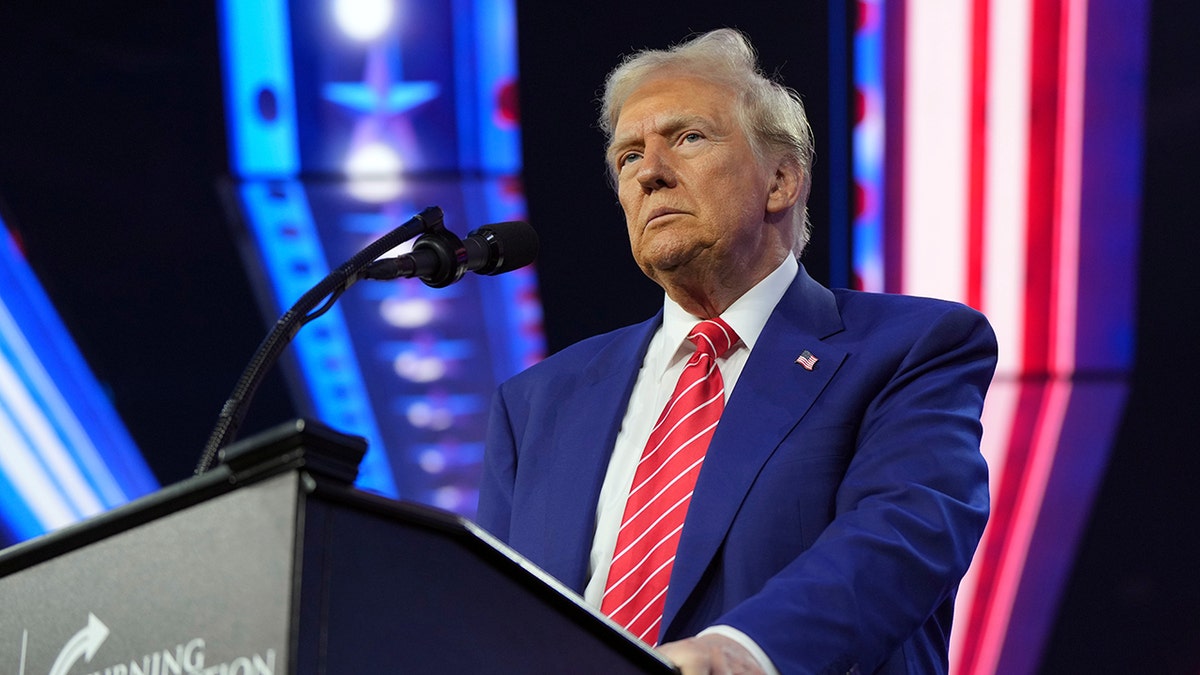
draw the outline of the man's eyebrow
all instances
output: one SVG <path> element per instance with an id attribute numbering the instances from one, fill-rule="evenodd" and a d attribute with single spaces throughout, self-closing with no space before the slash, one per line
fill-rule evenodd
<path id="1" fill-rule="evenodd" d="M 633 136 L 628 136 L 624 138 L 615 138 L 608 146 L 605 154 L 607 159 L 611 162 L 616 159 L 617 155 L 626 148 L 634 146 L 638 144 L 637 140 Z"/>
<path id="2" fill-rule="evenodd" d="M 606 162 L 611 166 L 615 167 L 621 156 L 628 150 L 639 148 L 642 144 L 640 140 L 634 137 L 629 137 L 624 139 L 617 139 L 608 146 L 605 155 Z"/>
<path id="3" fill-rule="evenodd" d="M 662 136 L 670 136 L 688 127 L 699 126 L 707 128 L 713 126 L 713 122 L 704 116 L 692 114 L 668 114 L 654 120 L 650 133 Z M 629 147 L 637 147 L 641 145 L 640 137 L 632 133 L 627 135 L 615 137 L 606 150 L 606 156 L 610 162 L 615 160 L 617 154 Z"/>

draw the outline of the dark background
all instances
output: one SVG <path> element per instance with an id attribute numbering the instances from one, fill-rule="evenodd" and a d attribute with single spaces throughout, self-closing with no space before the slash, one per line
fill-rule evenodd
<path id="1" fill-rule="evenodd" d="M 220 407 L 273 317 L 264 317 L 254 300 L 216 187 L 227 166 L 214 7 L 202 1 L 93 2 L 0 5 L 0 211 L 161 483 L 187 477 Z M 1200 672 L 1200 545 L 1196 537 L 1198 444 L 1190 425 L 1200 411 L 1195 385 L 1200 377 L 1200 304 L 1189 258 L 1200 246 L 1193 214 L 1195 161 L 1200 155 L 1200 48 L 1193 36 L 1200 10 L 1163 2 L 1153 8 L 1147 101 L 1136 364 L 1128 406 L 1045 659 L 1044 672 Z M 604 74 L 630 47 L 663 46 L 693 32 L 728 24 L 745 30 L 759 46 L 764 64 L 804 94 L 819 140 L 812 213 L 818 231 L 807 264 L 819 280 L 828 278 L 827 243 L 821 225 L 829 213 L 828 32 L 826 3 L 635 2 L 620 0 L 602 3 L 519 2 L 522 119 L 530 219 L 541 235 L 540 281 L 548 343 L 553 351 L 591 334 L 642 319 L 658 306 L 660 294 L 632 265 L 618 207 L 604 180 L 594 102 Z M 292 405 L 279 377 L 271 378 L 261 391 L 244 429 L 248 432 L 292 417 Z M 459 234 L 479 224 L 447 222 Z"/>

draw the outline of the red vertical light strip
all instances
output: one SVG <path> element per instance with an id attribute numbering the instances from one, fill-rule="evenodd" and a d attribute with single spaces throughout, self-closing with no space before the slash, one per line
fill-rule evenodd
<path id="1" fill-rule="evenodd" d="M 1062 46 L 1060 64 L 1061 99 L 1059 103 L 1057 150 L 1059 161 L 1057 168 L 1054 239 L 1054 266 L 1051 294 L 1053 300 L 1049 357 L 1053 375 L 1068 377 L 1073 374 L 1075 367 L 1075 342 L 1079 295 L 1079 249 L 1081 230 L 1080 214 L 1082 189 L 1083 106 L 1086 78 L 1087 10 L 1088 0 L 1063 0 L 1060 39 Z"/>
<path id="2" fill-rule="evenodd" d="M 1051 343 L 1054 308 L 1053 286 L 1057 215 L 1056 211 L 1060 200 L 1058 177 L 1060 79 L 1059 46 L 1061 1 L 1043 0 L 1033 4 L 1029 145 L 1025 310 L 1024 351 L 1024 373 L 1028 375 L 1048 375 L 1052 372 Z"/>
<path id="3" fill-rule="evenodd" d="M 1046 393 L 1039 415 L 1008 544 L 1013 559 L 1000 576 L 1000 592 L 1006 603 L 1005 624 L 1011 624 L 1019 595 L 1035 596 L 1047 604 L 1056 602 L 1060 588 L 1050 586 L 1046 577 L 1054 575 L 1051 567 L 1029 564 L 1035 532 L 1043 515 L 1052 520 L 1057 514 L 1043 514 L 1043 504 L 1058 452 L 1066 414 L 1073 393 L 1074 347 L 1077 294 L 1079 219 L 1079 202 L 1081 186 L 1082 102 L 1085 69 L 1087 0 L 1060 0 L 1052 17 L 1056 43 L 1054 125 L 1053 148 L 1042 151 L 1052 155 L 1055 174 L 1051 185 L 1053 210 L 1046 228 L 1050 236 L 1048 281 L 1045 293 L 1049 300 L 1045 322 L 1046 374 L 1042 379 Z M 1015 639 L 1006 641 L 994 665 L 996 672 L 1022 672 L 1036 666 L 1040 644 L 1029 644 L 1029 639 Z M 1065 337 L 1069 344 L 1059 344 Z"/>
<path id="4" fill-rule="evenodd" d="M 988 73 L 989 65 L 989 0 L 975 0 L 972 10 L 972 25 L 969 139 L 969 164 L 967 212 L 967 238 L 966 303 L 977 309 L 983 309 L 983 249 L 985 181 L 986 175 Z M 963 666 L 974 662 L 987 599 L 991 593 L 991 585 L 998 562 L 995 555 L 987 556 L 988 551 L 982 551 L 975 564 L 977 568 L 976 583 L 966 623 L 960 628 L 966 635 L 959 648 L 958 660 L 959 672 L 971 672 Z"/>
<path id="5" fill-rule="evenodd" d="M 985 189 L 987 150 L 987 106 L 989 87 L 989 28 L 990 0 L 974 0 L 972 20 L 972 55 L 970 93 L 968 203 L 967 224 L 967 266 L 965 278 L 966 303 L 977 309 L 983 309 L 984 216 L 985 212 Z"/>
<path id="6" fill-rule="evenodd" d="M 1036 437 L 1039 418 L 1046 399 L 1045 382 L 1039 381 L 1022 382 L 1011 426 L 1011 434 L 1000 481 L 1001 488 L 992 500 L 992 511 L 984 547 L 978 552 L 980 572 L 966 629 L 968 635 L 961 648 L 956 671 L 957 675 L 980 675 L 994 673 L 994 663 L 1001 649 L 1007 628 L 1008 609 L 998 609 L 998 605 L 1008 605 L 1000 588 L 1001 579 L 1013 564 L 1023 564 L 1024 556 L 1015 561 L 1010 545 L 1016 525 L 1015 520 L 1024 489 L 1030 455 Z"/>
<path id="7" fill-rule="evenodd" d="M 1063 186 L 1061 182 L 1064 66 L 1067 44 L 1062 27 L 1066 26 L 1065 3 L 1058 0 L 1033 0 L 1031 19 L 1029 124 L 1027 182 L 1023 355 L 1021 373 L 1022 384 L 999 489 L 994 499 L 987 546 L 981 553 L 989 571 L 979 583 L 970 622 L 971 633 L 961 655 L 959 674 L 989 674 L 995 672 L 1003 654 L 1015 598 L 1024 575 L 1030 539 L 1038 518 L 1049 468 L 1053 463 L 1056 443 L 1069 393 L 1055 389 L 1053 355 L 1057 302 L 1055 285 Z"/>
<path id="8" fill-rule="evenodd" d="M 968 150 L 967 211 L 965 302 L 976 309 L 983 309 L 983 281 L 985 198 L 987 155 L 987 120 L 989 85 L 989 30 L 990 0 L 975 0 L 972 7 L 971 30 L 971 53 Z M 989 534 L 976 560 L 975 586 L 966 622 L 960 629 L 965 631 L 965 637 L 959 645 L 959 652 L 956 656 L 957 673 L 972 673 L 977 660 L 980 640 L 984 635 L 984 627 L 997 569 L 1000 563 L 1000 548 L 987 545 L 998 540 L 997 531 L 1005 531 L 1004 525 L 995 522 L 1004 511 L 998 499 L 994 499 L 992 520 L 989 524 Z M 1028 402 L 1021 396 L 1016 417 L 1020 418 Z M 1006 461 L 1004 468 L 1006 472 L 1012 464 Z"/>

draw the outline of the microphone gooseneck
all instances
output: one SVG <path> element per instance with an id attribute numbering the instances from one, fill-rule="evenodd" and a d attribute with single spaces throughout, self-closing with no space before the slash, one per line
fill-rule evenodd
<path id="1" fill-rule="evenodd" d="M 435 206 L 431 206 L 370 244 L 311 288 L 286 312 L 276 322 L 272 330 L 262 341 L 241 375 L 232 393 L 224 404 L 195 469 L 196 476 L 212 467 L 220 450 L 233 441 L 248 409 L 249 404 L 269 369 L 301 327 L 327 311 L 344 291 L 361 278 L 361 271 L 374 260 L 387 251 L 425 232 L 443 228 L 443 211 Z"/>
<path id="2" fill-rule="evenodd" d="M 444 228 L 442 209 L 432 205 L 402 225 L 374 241 L 308 291 L 278 319 L 270 334 L 262 341 L 222 409 L 195 470 L 197 476 L 212 467 L 221 449 L 233 441 L 251 400 L 268 371 L 294 336 L 304 325 L 325 313 L 350 286 L 362 279 L 393 279 L 401 277 L 417 277 L 431 287 L 440 288 L 459 281 L 467 270 L 492 275 L 510 271 L 531 263 L 537 255 L 537 235 L 526 222 L 510 222 L 484 226 L 471 233 L 465 242 Z M 419 236 L 411 254 L 380 260 L 380 256 L 399 245 Z"/>

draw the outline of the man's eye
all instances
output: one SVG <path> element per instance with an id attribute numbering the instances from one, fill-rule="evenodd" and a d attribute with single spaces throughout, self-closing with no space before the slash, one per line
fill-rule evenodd
<path id="1" fill-rule="evenodd" d="M 622 168 L 627 165 L 640 159 L 641 155 L 635 152 L 628 152 L 618 158 L 618 168 Z"/>
<path id="2" fill-rule="evenodd" d="M 683 135 L 682 138 L 683 142 L 692 143 L 700 140 L 704 137 L 698 132 L 690 132 Z"/>

